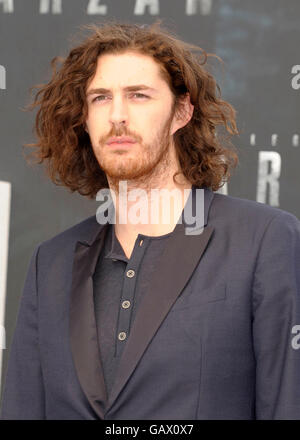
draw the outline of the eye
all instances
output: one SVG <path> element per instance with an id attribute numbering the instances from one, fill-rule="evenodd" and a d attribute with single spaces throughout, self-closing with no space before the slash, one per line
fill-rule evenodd
<path id="1" fill-rule="evenodd" d="M 105 95 L 99 95 L 95 97 L 92 101 L 92 102 L 99 101 L 104 101 L 107 96 Z"/>
<path id="2" fill-rule="evenodd" d="M 141 93 L 136 92 L 135 94 L 134 92 L 132 96 L 139 99 L 149 98 L 150 97 L 146 95 Z"/>

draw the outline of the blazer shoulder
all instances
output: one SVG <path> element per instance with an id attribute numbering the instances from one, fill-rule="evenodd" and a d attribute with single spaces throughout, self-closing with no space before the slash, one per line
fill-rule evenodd
<path id="1" fill-rule="evenodd" d="M 297 223 L 299 220 L 295 215 L 285 210 L 262 203 L 247 199 L 226 195 L 218 193 L 214 193 L 213 206 L 214 206 L 213 213 L 216 215 L 221 215 L 225 218 L 234 219 L 241 221 L 243 220 L 254 224 L 261 223 L 267 223 L 275 218 L 289 219 Z"/>
<path id="2" fill-rule="evenodd" d="M 39 244 L 39 248 L 44 250 L 51 251 L 51 250 L 56 251 L 62 249 L 68 248 L 73 245 L 78 241 L 87 241 L 94 237 L 98 233 L 100 226 L 97 222 L 95 214 L 63 231 L 51 238 L 44 241 Z"/>

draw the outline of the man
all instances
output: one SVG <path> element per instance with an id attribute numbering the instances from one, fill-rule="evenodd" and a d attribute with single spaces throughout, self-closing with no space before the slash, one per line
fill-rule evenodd
<path id="1" fill-rule="evenodd" d="M 36 122 L 38 141 L 35 145 L 37 158 L 47 163 L 49 173 L 54 182 L 91 197 L 106 189 L 112 196 L 113 210 L 106 209 L 38 246 L 31 260 L 22 298 L 8 365 L 2 408 L 2 419 L 277 419 L 300 418 L 300 271 L 300 223 L 293 214 L 258 203 L 214 193 L 228 178 L 237 160 L 235 151 L 222 144 L 217 128 L 224 126 L 230 134 L 236 133 L 235 113 L 232 107 L 218 96 L 215 81 L 204 67 L 206 59 L 191 53 L 193 48 L 157 26 L 143 27 L 113 23 L 92 28 L 94 32 L 79 46 L 73 49 L 59 69 L 54 65 L 53 77 L 37 94 L 34 105 L 39 107 Z M 159 211 L 158 222 L 136 222 L 134 193 L 141 195 L 141 211 Z M 151 190 L 164 190 L 175 195 L 168 205 L 169 223 L 164 222 L 164 199 L 150 198 Z M 189 233 L 185 213 L 195 203 L 200 224 Z M 102 213 L 110 213 L 104 223 Z M 104 202 L 101 192 L 97 198 Z"/>

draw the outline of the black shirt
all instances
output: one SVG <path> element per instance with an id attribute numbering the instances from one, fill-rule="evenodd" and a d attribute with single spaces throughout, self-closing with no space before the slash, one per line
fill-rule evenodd
<path id="1" fill-rule="evenodd" d="M 115 224 L 109 224 L 104 245 L 98 259 L 93 278 L 95 314 L 98 336 L 99 347 L 103 370 L 108 396 L 110 394 L 122 353 L 127 340 L 140 303 L 148 285 L 159 269 L 156 263 L 165 246 L 166 242 L 173 232 L 160 236 L 154 237 L 138 234 L 130 259 L 127 258 L 122 247 L 115 234 Z"/>

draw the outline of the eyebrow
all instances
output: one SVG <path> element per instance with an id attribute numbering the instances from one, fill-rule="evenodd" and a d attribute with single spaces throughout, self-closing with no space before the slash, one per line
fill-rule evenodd
<path id="1" fill-rule="evenodd" d="M 141 85 L 136 85 L 128 86 L 123 88 L 124 91 L 131 91 L 148 90 L 150 91 L 157 92 L 157 90 L 153 88 L 146 85 L 140 84 Z M 87 96 L 94 94 L 101 94 L 110 93 L 111 91 L 111 90 L 103 88 L 96 88 L 92 89 L 87 92 Z"/>

